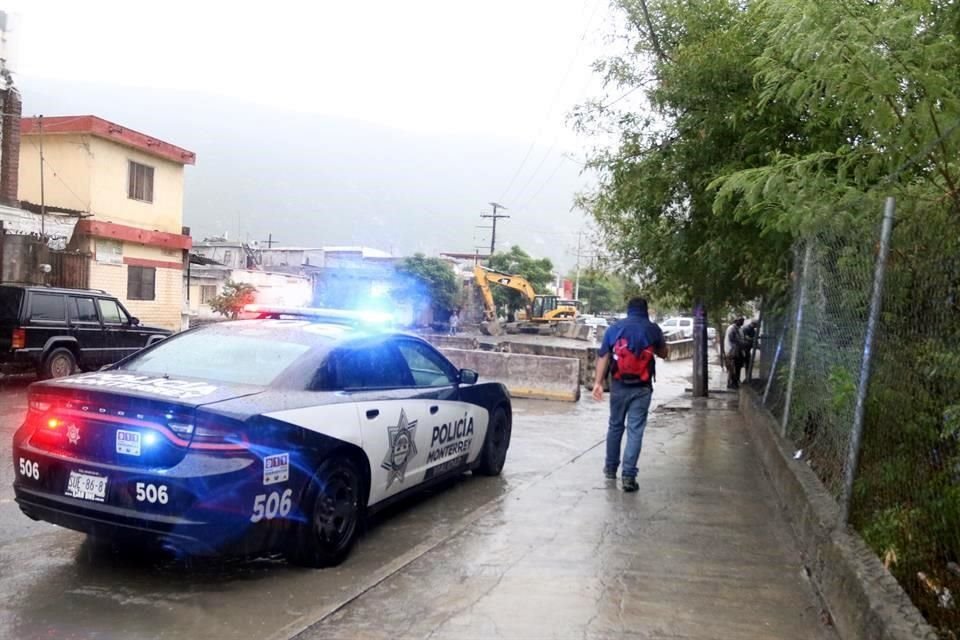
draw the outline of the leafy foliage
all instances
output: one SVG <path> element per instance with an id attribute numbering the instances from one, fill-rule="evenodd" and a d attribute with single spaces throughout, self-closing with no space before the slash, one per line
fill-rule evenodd
<path id="1" fill-rule="evenodd" d="M 579 283 L 579 298 L 584 304 L 584 310 L 589 313 L 623 311 L 625 304 L 625 290 L 626 286 L 623 279 L 600 268 L 592 267 L 581 271 Z M 567 277 L 572 280 L 576 280 L 576 273 L 572 271 Z"/>
<path id="2" fill-rule="evenodd" d="M 254 303 L 257 290 L 253 285 L 246 283 L 240 283 L 228 280 L 225 284 L 221 293 L 211 300 L 209 304 L 212 310 L 231 319 L 236 319 L 245 305 Z"/>
<path id="3" fill-rule="evenodd" d="M 397 267 L 399 286 L 394 289 L 393 294 L 397 299 L 411 301 L 422 308 L 431 307 L 436 315 L 445 316 L 458 306 L 460 299 L 460 287 L 455 272 L 449 263 L 440 258 L 426 257 L 420 252 L 411 257 L 404 258 Z"/>
<path id="4" fill-rule="evenodd" d="M 544 293 L 554 281 L 553 264 L 548 258 L 533 258 L 519 246 L 513 245 L 508 252 L 497 252 L 489 259 L 489 268 L 513 275 L 519 275 L 525 278 L 531 285 L 536 293 Z M 526 308 L 527 300 L 518 292 L 498 286 L 492 286 L 491 290 L 493 294 L 495 303 L 499 307 L 505 307 L 510 317 L 518 310 Z"/>

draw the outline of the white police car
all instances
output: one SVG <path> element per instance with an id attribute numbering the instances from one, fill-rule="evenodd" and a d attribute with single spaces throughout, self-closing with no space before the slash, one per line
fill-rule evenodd
<path id="1" fill-rule="evenodd" d="M 101 371 L 30 385 L 27 419 L 14 436 L 15 498 L 25 515 L 88 533 L 96 537 L 145 544 L 157 542 L 187 553 L 253 553 L 282 550 L 295 561 L 315 567 L 336 564 L 347 556 L 366 514 L 447 477 L 470 470 L 489 476 L 501 473 L 511 436 L 511 401 L 504 386 L 494 383 L 477 384 L 477 372 L 456 369 L 444 356 L 421 338 L 366 326 L 362 317 L 340 311 L 263 309 L 258 319 L 221 323 L 181 333 Z"/>

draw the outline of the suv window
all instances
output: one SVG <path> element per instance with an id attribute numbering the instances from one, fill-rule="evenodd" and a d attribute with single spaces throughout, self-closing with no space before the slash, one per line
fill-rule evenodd
<path id="1" fill-rule="evenodd" d="M 359 345 L 342 349 L 334 355 L 333 361 L 335 388 L 352 390 L 401 388 L 412 386 L 413 382 L 409 371 L 404 361 L 393 346 L 385 341 L 370 345 Z"/>
<path id="2" fill-rule="evenodd" d="M 71 297 L 68 306 L 71 321 L 83 323 L 99 323 L 99 320 L 94 302 L 92 298 Z"/>
<path id="3" fill-rule="evenodd" d="M 104 323 L 111 324 L 122 324 L 126 322 L 126 318 L 116 301 L 107 299 L 97 299 L 98 305 Z"/>
<path id="4" fill-rule="evenodd" d="M 19 318 L 20 305 L 23 293 L 21 289 L 9 287 L 0 287 L 0 321 L 17 322 Z"/>
<path id="5" fill-rule="evenodd" d="M 448 364 L 439 355 L 426 345 L 410 340 L 403 340 L 396 344 L 411 372 L 415 387 L 431 387 L 452 385 L 456 379 Z"/>
<path id="6" fill-rule="evenodd" d="M 30 320 L 35 321 L 55 322 L 59 321 L 62 322 L 66 320 L 65 296 L 61 294 L 33 293 L 31 296 L 31 311 Z"/>

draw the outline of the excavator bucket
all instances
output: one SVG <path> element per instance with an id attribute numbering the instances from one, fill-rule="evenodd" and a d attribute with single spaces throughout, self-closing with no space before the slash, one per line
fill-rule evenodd
<path id="1" fill-rule="evenodd" d="M 484 321 L 480 323 L 480 330 L 482 334 L 490 336 L 500 336 L 504 334 L 503 328 L 497 320 L 492 320 L 488 321 Z"/>

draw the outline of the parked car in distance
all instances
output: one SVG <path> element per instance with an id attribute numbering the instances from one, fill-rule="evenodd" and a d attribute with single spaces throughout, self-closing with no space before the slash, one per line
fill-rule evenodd
<path id="1" fill-rule="evenodd" d="M 669 340 L 689 339 L 693 337 L 694 318 L 690 317 L 671 317 L 658 324 L 660 325 L 665 337 Z M 713 343 L 716 339 L 717 332 L 715 328 L 707 326 L 707 336 L 708 342 Z"/>
<path id="2" fill-rule="evenodd" d="M 115 297 L 101 290 L 65 289 L 19 284 L 0 284 L 0 372 L 11 373 L 35 371 L 43 378 L 56 378 L 70 375 L 78 370 L 93 370 L 118 361 L 170 335 L 169 330 L 141 325 L 138 319 L 130 314 Z"/>
<path id="3" fill-rule="evenodd" d="M 609 326 L 609 322 L 605 318 L 592 315 L 580 315 L 576 320 L 578 323 L 585 324 L 592 327 L 599 328 L 605 328 Z"/>

